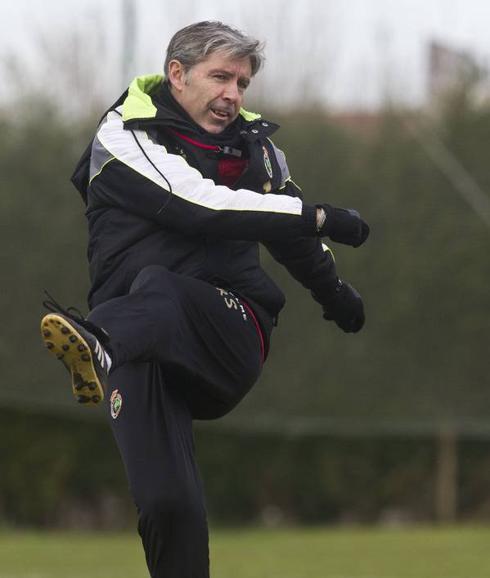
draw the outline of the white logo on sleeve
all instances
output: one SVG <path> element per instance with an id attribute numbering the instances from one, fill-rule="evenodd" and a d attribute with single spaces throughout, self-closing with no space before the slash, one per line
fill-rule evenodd
<path id="1" fill-rule="evenodd" d="M 100 344 L 98 341 L 96 341 L 95 352 L 98 360 L 102 368 L 106 367 L 105 366 L 105 353 Z"/>

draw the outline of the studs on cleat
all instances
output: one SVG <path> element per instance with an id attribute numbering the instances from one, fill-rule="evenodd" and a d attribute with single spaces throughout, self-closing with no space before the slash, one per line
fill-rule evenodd
<path id="1" fill-rule="evenodd" d="M 89 406 L 99 404 L 104 396 L 102 384 L 98 382 L 96 357 L 91 348 L 91 341 L 86 342 L 83 336 L 85 332 L 78 333 L 76 329 L 77 325 L 71 326 L 69 322 L 60 316 L 51 314 L 42 319 L 40 330 L 45 347 L 62 363 L 71 375 L 72 389 L 75 399 L 78 403 Z"/>

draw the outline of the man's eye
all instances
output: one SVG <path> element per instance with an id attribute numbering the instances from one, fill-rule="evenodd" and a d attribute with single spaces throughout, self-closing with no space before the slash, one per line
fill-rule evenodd
<path id="1" fill-rule="evenodd" d="M 225 80 L 226 78 L 227 77 L 223 74 L 215 74 L 214 77 L 215 78 L 219 80 Z"/>

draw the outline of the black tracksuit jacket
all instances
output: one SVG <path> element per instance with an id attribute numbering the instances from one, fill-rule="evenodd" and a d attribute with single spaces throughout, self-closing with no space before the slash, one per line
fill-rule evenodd
<path id="1" fill-rule="evenodd" d="M 136 78 L 129 88 L 104 116 L 93 140 L 80 160 L 72 179 L 87 204 L 86 213 L 89 225 L 89 257 L 91 284 L 88 303 L 91 308 L 114 297 L 125 295 L 138 272 L 148 265 L 162 265 L 174 272 L 204 280 L 235 292 L 276 318 L 285 302 L 284 294 L 260 266 L 258 242 L 262 243 L 281 264 L 319 300 L 332 294 L 337 278 L 334 261 L 330 251 L 325 251 L 316 233 L 316 207 L 303 204 L 300 191 L 290 178 L 284 155 L 269 138 L 278 126 L 243 110 L 235 122 L 220 135 L 209 134 L 196 125 L 172 97 L 161 76 L 149 76 Z M 218 185 L 218 160 L 242 154 L 246 158 L 247 167 L 232 187 Z"/>

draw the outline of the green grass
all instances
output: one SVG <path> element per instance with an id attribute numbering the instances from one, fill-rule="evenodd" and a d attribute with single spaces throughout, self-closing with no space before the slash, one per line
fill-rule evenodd
<path id="1" fill-rule="evenodd" d="M 384 529 L 306 529 L 284 530 L 221 530 L 212 532 L 212 578 L 488 578 L 490 574 L 490 528 L 464 528 L 443 529 L 425 528 L 388 530 Z M 1 532 L 0 537 L 0 578 L 148 578 L 139 539 L 136 535 L 120 534 L 40 533 Z"/>

